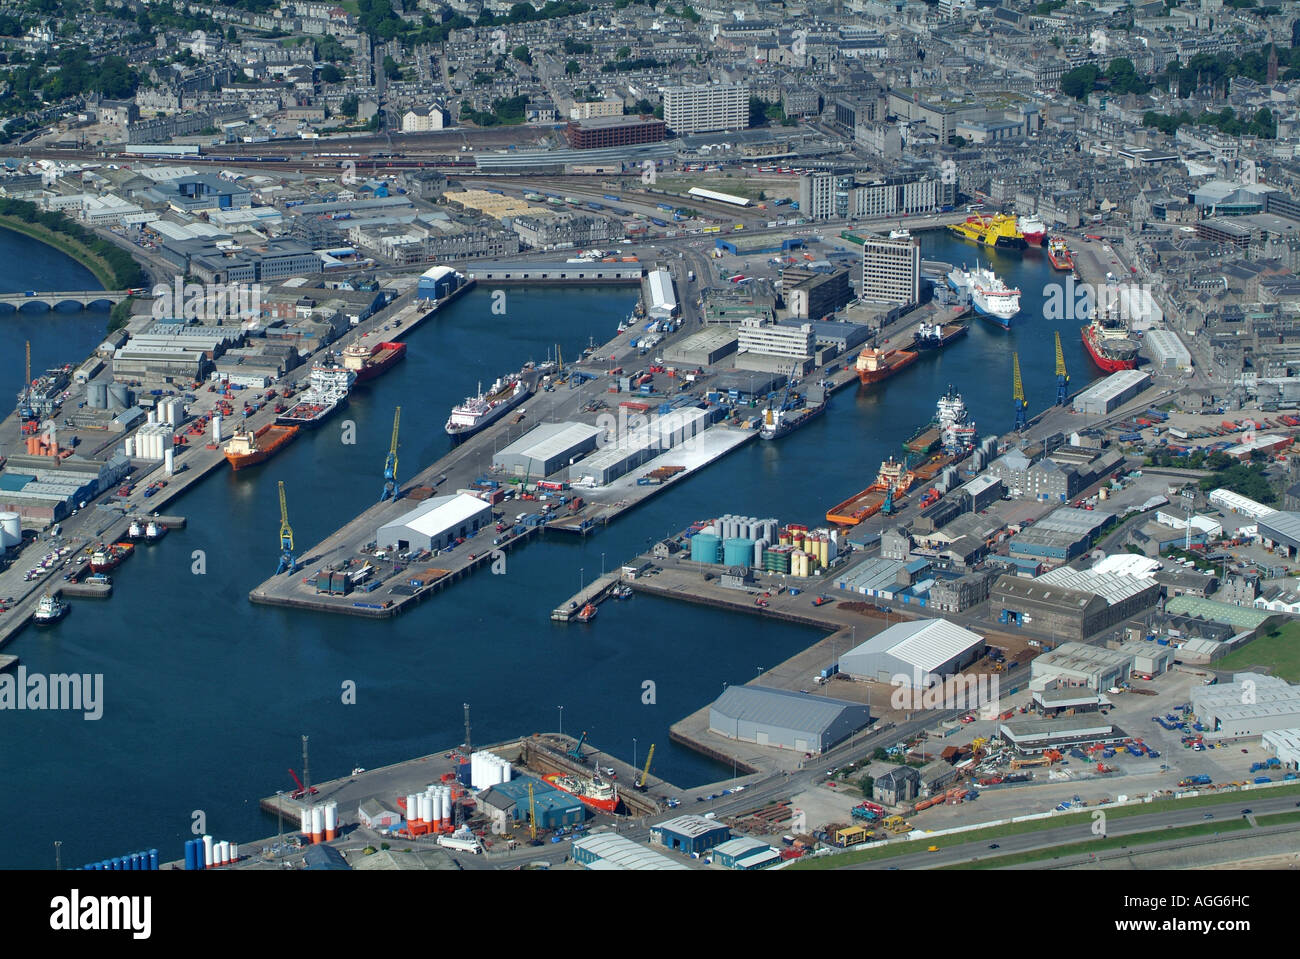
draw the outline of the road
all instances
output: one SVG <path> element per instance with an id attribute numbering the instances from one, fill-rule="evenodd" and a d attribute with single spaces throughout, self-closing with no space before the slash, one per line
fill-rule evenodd
<path id="1" fill-rule="evenodd" d="M 1085 817 L 1064 826 L 990 840 L 962 842 L 959 836 L 936 836 L 931 842 L 917 841 L 918 852 L 844 867 L 848 869 L 923 869 L 970 862 L 980 859 L 1045 849 L 1099 838 L 1093 831 L 1095 818 Z M 1225 795 L 1222 803 L 1210 808 L 1194 805 L 1185 808 L 1120 818 L 1108 817 L 1104 822 L 1104 837 L 1122 837 L 1166 828 L 1199 825 L 1206 821 L 1207 811 L 1216 820 L 1235 819 L 1241 815 L 1240 810 L 1251 809 L 1254 815 L 1291 812 L 1299 805 L 1293 796 L 1266 799 L 1261 792 L 1244 792 Z M 1261 835 L 1290 834 L 1300 829 L 1300 824 L 1259 827 Z M 927 851 L 930 845 L 938 845 L 939 851 L 931 853 Z M 1222 834 L 1227 837 L 1244 835 L 1239 832 Z M 1087 856 L 1067 861 L 1089 861 Z M 1000 847 L 996 850 L 989 849 L 992 842 Z"/>

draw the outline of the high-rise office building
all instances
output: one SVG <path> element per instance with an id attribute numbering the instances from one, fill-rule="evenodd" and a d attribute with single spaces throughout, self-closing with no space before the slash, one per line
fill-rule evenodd
<path id="1" fill-rule="evenodd" d="M 749 85 L 744 83 L 667 87 L 663 89 L 664 121 L 670 130 L 679 135 L 694 133 L 746 129 L 749 125 Z"/>
<path id="2" fill-rule="evenodd" d="M 887 237 L 866 237 L 863 246 L 863 266 L 860 299 L 864 301 L 903 304 L 914 304 L 920 301 L 920 251 L 918 242 L 909 233 L 895 233 Z"/>

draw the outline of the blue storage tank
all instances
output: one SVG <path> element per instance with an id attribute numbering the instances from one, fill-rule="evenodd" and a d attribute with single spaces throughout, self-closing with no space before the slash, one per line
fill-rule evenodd
<path id="1" fill-rule="evenodd" d="M 155 871 L 159 869 L 159 851 L 155 848 L 148 851 L 148 867 L 151 871 Z"/>
<path id="2" fill-rule="evenodd" d="M 754 540 L 743 537 L 734 537 L 726 540 L 723 545 L 723 563 L 728 566 L 736 566 L 747 567 L 752 563 Z"/>
<path id="3" fill-rule="evenodd" d="M 715 534 L 700 533 L 693 537 L 691 541 L 691 560 L 695 562 L 711 563 L 715 564 L 720 562 L 722 557 L 722 542 L 720 537 Z"/>
<path id="4" fill-rule="evenodd" d="M 190 871 L 198 869 L 197 865 L 194 847 L 194 840 L 189 840 L 185 842 L 184 851 L 184 856 L 185 870 Z"/>

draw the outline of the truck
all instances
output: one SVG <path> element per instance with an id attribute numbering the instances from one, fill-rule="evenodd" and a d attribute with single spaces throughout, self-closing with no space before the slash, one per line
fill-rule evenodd
<path id="1" fill-rule="evenodd" d="M 689 270 L 688 273 L 688 282 L 694 282 L 695 278 L 695 274 L 693 270 Z"/>
<path id="2" fill-rule="evenodd" d="M 471 834 L 438 835 L 437 845 L 447 848 L 471 853 L 477 855 L 482 854 L 483 850 L 479 839 Z"/>

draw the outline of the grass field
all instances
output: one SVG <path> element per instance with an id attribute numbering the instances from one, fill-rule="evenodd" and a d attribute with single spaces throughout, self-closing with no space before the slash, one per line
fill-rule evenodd
<path id="1" fill-rule="evenodd" d="M 1105 809 L 1108 819 L 1113 820 L 1177 809 L 1208 807 L 1236 803 L 1248 805 L 1252 793 L 1233 792 L 1226 794 L 1209 794 L 1183 799 L 1171 799 L 1115 808 L 1095 807 L 1074 814 L 984 828 L 951 835 L 921 838 L 855 852 L 804 859 L 786 868 L 795 869 L 835 869 L 860 863 L 871 862 L 924 851 L 929 845 L 961 845 L 992 840 L 1076 824 L 1080 830 L 1090 829 L 1094 809 Z M 1300 796 L 1300 784 L 1269 789 L 1266 795 L 1271 798 L 1281 796 Z"/>
<path id="2" fill-rule="evenodd" d="M 1264 671 L 1293 683 L 1300 682 L 1300 623 L 1289 622 L 1250 642 L 1214 664 L 1219 671 Z"/>

